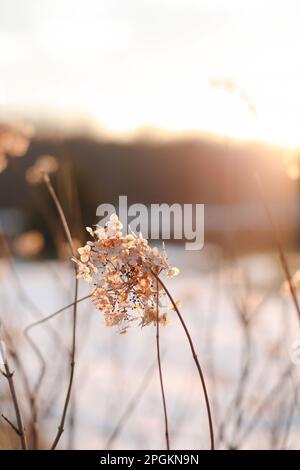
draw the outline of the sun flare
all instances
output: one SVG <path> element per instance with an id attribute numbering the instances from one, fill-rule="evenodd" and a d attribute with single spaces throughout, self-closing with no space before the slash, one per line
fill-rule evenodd
<path id="1" fill-rule="evenodd" d="M 57 119 L 66 124 L 85 119 L 100 131 L 117 135 L 135 133 L 141 129 L 155 129 L 162 134 L 171 132 L 190 133 L 204 132 L 241 139 L 259 140 L 295 149 L 300 147 L 299 124 L 300 118 L 300 57 L 295 48 L 299 42 L 300 3 L 292 0 L 238 2 L 233 0 L 224 3 L 218 0 L 185 1 L 142 2 L 127 0 L 127 9 L 120 1 L 113 7 L 108 2 L 88 1 L 89 8 L 81 9 L 81 2 L 74 1 L 70 10 L 68 1 L 52 2 L 45 0 L 46 7 L 37 2 L 18 2 L 18 8 L 11 7 L 16 1 L 6 1 L 0 32 L 0 113 L 5 115 L 9 112 L 23 113 L 37 121 L 43 118 L 49 122 Z M 20 17 L 24 24 L 20 28 Z"/>

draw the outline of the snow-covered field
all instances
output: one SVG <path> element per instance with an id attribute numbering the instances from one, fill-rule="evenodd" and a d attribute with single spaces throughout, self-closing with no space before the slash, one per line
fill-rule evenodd
<path id="1" fill-rule="evenodd" d="M 291 300 L 280 291 L 283 279 L 277 254 L 244 256 L 232 262 L 222 260 L 217 250 L 209 246 L 200 253 L 186 252 L 182 248 L 169 246 L 168 251 L 170 261 L 181 269 L 180 277 L 166 281 L 174 297 L 181 302 L 180 309 L 190 330 L 207 382 L 213 413 L 218 447 L 265 448 L 300 448 L 299 406 L 296 401 L 300 367 L 290 361 L 290 349 L 294 340 L 300 338 L 300 329 Z M 89 299 L 79 305 L 77 364 L 73 397 L 70 409 L 71 416 L 60 444 L 62 448 L 101 449 L 107 447 L 126 449 L 146 449 L 165 448 L 162 407 L 156 363 L 155 328 L 147 327 L 143 329 L 133 326 L 126 335 L 119 335 L 116 330 L 105 327 L 101 313 L 95 310 Z M 22 334 L 23 328 L 41 315 L 46 316 L 73 300 L 73 273 L 66 265 L 51 261 L 37 263 L 16 263 L 18 280 L 4 264 L 1 269 L 0 297 L 1 301 L 1 318 L 6 327 L 14 332 L 16 345 L 33 382 L 37 377 L 38 365 Z M 161 330 L 161 346 L 163 353 L 163 370 L 169 418 L 171 448 L 196 449 L 209 447 L 209 434 L 202 390 L 186 338 L 174 312 L 170 312 L 170 324 Z M 43 435 L 52 440 L 55 434 L 67 385 L 69 362 L 68 350 L 71 342 L 71 310 L 68 310 L 49 322 L 61 336 L 59 342 L 48 327 L 41 326 L 32 331 L 32 336 L 41 349 L 47 362 L 46 377 L 39 396 L 41 414 L 53 399 L 54 407 L 42 426 Z M 88 294 L 88 286 L 81 280 L 79 297 Z M 242 312 L 249 320 L 248 327 L 243 326 L 241 319 Z M 299 259 L 292 257 L 292 270 L 296 270 Z M 19 391 L 22 385 L 16 369 L 15 378 Z M 127 409 L 126 417 L 118 428 L 118 423 Z M 0 390 L 6 385 L 1 380 Z M 219 435 L 223 428 L 223 440 Z M 108 441 L 117 427 L 115 435 Z"/>

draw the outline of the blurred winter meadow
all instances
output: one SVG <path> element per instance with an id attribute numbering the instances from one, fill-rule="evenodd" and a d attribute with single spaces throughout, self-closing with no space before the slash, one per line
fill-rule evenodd
<path id="1" fill-rule="evenodd" d="M 300 449 L 300 300 L 299 177 L 300 62 L 299 3 L 292 1 L 183 0 L 85 0 L 25 0 L 0 0 L 0 449 L 225 449 Z M 129 213 L 129 227 L 122 218 L 122 197 L 131 210 L 151 212 L 152 207 L 176 208 L 182 219 L 171 210 L 167 229 L 159 215 L 152 217 L 150 232 Z M 199 235 L 198 246 L 188 250 L 187 225 Z M 204 224 L 196 225 L 195 207 L 204 207 Z M 115 209 L 101 222 L 99 208 L 109 206 Z M 190 207 L 193 219 L 184 219 Z"/>

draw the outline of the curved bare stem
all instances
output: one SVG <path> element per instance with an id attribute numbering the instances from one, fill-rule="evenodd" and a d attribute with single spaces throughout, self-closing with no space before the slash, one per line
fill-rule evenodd
<path id="1" fill-rule="evenodd" d="M 4 416 L 2 417 L 10 424 L 17 434 L 19 436 L 22 450 L 27 450 L 26 434 L 24 429 L 22 417 L 15 388 L 14 383 L 13 377 L 13 373 L 10 369 L 9 363 L 1 341 L 0 342 L 0 352 L 3 360 L 5 372 L 1 370 L 2 375 L 7 379 L 14 408 L 16 417 L 17 426 L 13 425 L 9 419 Z"/>
<path id="2" fill-rule="evenodd" d="M 74 377 L 75 364 L 76 348 L 77 319 L 77 309 L 78 289 L 77 268 L 74 264 L 75 281 L 73 309 L 72 338 L 72 345 L 70 363 L 70 373 L 68 386 L 62 413 L 57 432 L 50 450 L 55 450 L 64 431 L 64 426 L 70 401 Z M 75 258 L 75 251 L 71 234 L 63 209 L 47 174 L 44 175 L 44 180 L 57 210 L 68 242 L 71 253 Z"/>
<path id="3" fill-rule="evenodd" d="M 195 350 L 191 336 L 181 314 L 173 298 L 167 288 L 163 282 L 155 272 L 151 271 L 158 281 L 166 293 L 169 298 L 178 317 L 187 337 L 190 347 L 194 361 L 198 371 L 203 390 L 204 394 L 205 402 L 207 411 L 209 428 L 210 438 L 210 446 L 211 450 L 214 450 L 214 433 L 210 405 L 207 390 L 203 373 L 198 359 Z"/>
<path id="4" fill-rule="evenodd" d="M 24 331 L 25 334 L 35 327 L 40 325 L 46 322 L 67 310 L 77 304 L 91 297 L 92 295 L 93 294 L 89 294 L 85 296 L 79 299 L 78 298 L 76 302 L 71 302 L 71 303 L 65 306 L 60 309 L 36 322 L 29 324 Z"/>
<path id="5" fill-rule="evenodd" d="M 119 419 L 112 432 L 105 446 L 105 450 L 111 449 L 112 445 L 115 441 L 115 440 L 121 432 L 129 418 L 135 410 L 139 404 L 145 393 L 148 387 L 156 369 L 157 362 L 155 358 L 155 360 L 146 372 L 138 388 L 130 400 L 125 410 Z M 161 356 L 163 357 L 164 351 Z"/>
<path id="6" fill-rule="evenodd" d="M 281 237 L 279 230 L 273 218 L 272 212 L 269 206 L 265 192 L 259 176 L 255 175 L 256 180 L 258 187 L 262 203 L 266 212 L 273 234 L 282 267 L 289 289 L 291 296 L 299 321 L 300 321 L 300 307 L 298 301 L 296 292 L 292 277 L 290 271 L 287 259 L 285 254 Z"/>
<path id="7" fill-rule="evenodd" d="M 157 359 L 159 374 L 160 384 L 162 399 L 164 416 L 165 426 L 165 432 L 166 446 L 167 450 L 170 450 L 168 419 L 166 401 L 164 389 L 162 370 L 161 359 L 160 349 L 159 328 L 159 283 L 156 277 L 156 289 L 157 293 L 156 298 L 156 343 L 157 355 Z"/>
<path id="8" fill-rule="evenodd" d="M 32 407 L 33 423 L 34 432 L 36 435 L 36 448 L 38 443 L 37 438 L 37 417 L 38 419 L 37 409 L 35 401 L 36 401 L 37 392 L 41 384 L 41 381 L 44 375 L 45 369 L 45 363 L 39 349 L 33 341 L 29 333 L 30 330 L 38 326 L 43 324 L 72 307 L 74 307 L 75 303 L 74 301 L 51 314 L 37 321 L 32 323 L 25 328 L 24 332 L 25 336 L 38 357 L 41 361 L 43 367 L 36 385 L 34 391 L 29 393 L 30 399 L 30 406 Z M 91 297 L 92 293 L 81 298 L 76 301 L 77 304 Z"/>

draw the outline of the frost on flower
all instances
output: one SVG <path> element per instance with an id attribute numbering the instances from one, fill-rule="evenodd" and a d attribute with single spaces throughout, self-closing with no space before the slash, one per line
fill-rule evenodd
<path id="1" fill-rule="evenodd" d="M 165 298 L 165 293 L 155 277 L 164 272 L 170 277 L 176 276 L 180 271 L 176 268 L 170 266 L 164 251 L 160 254 L 157 248 L 151 248 L 141 234 L 137 238 L 134 234 L 122 235 L 122 224 L 114 213 L 104 227 L 96 226 L 95 230 L 87 226 L 87 231 L 94 239 L 78 250 L 79 259 L 73 259 L 77 264 L 77 277 L 82 278 L 89 283 L 93 283 L 92 299 L 97 309 L 103 312 L 107 326 L 117 326 L 121 333 L 125 333 L 132 321 L 137 321 L 140 326 L 156 324 L 157 316 L 157 295 L 159 308 L 159 322 L 164 326 L 167 322 L 167 312 L 170 310 Z"/>

